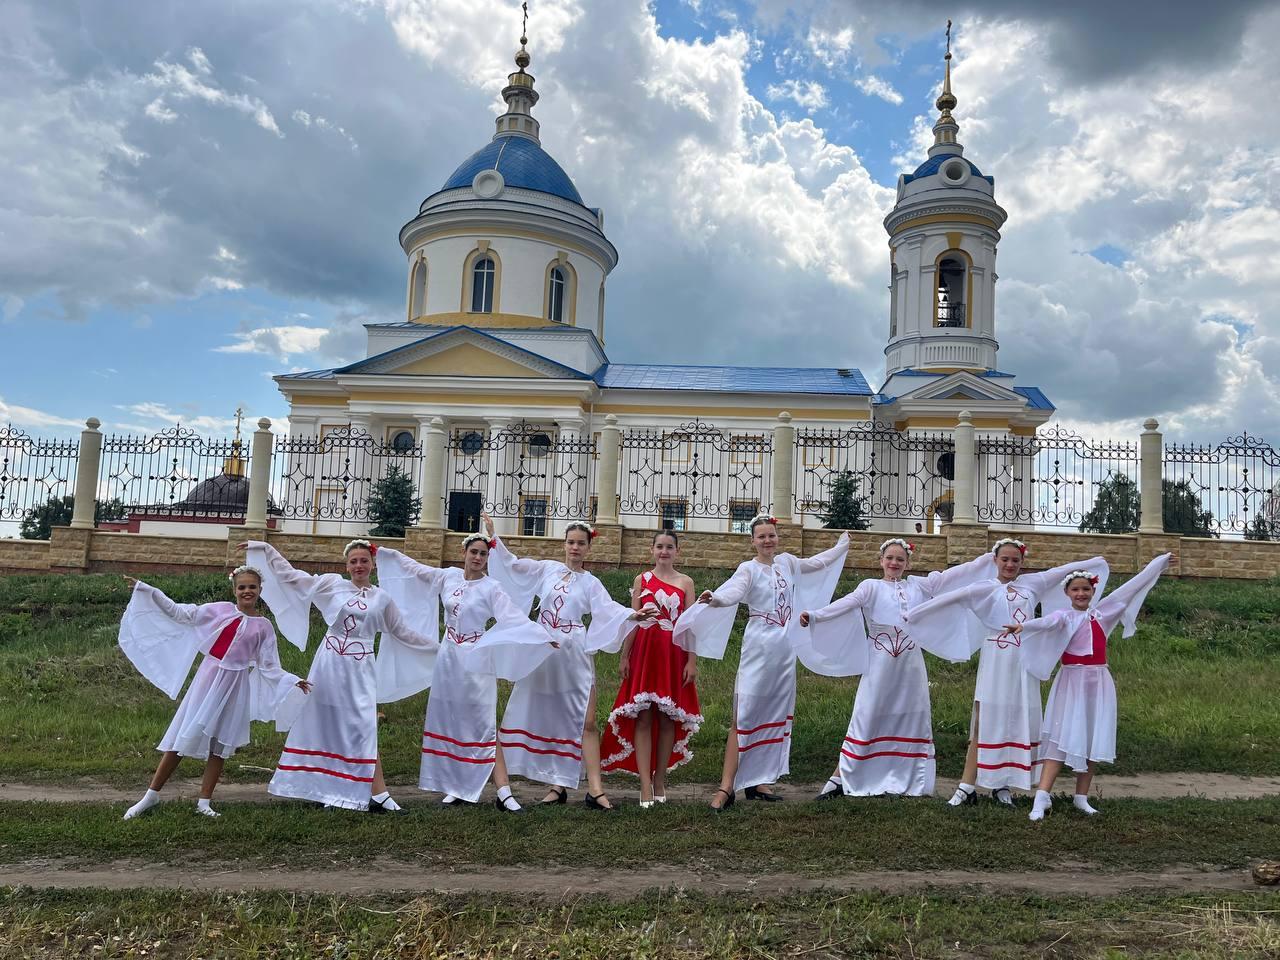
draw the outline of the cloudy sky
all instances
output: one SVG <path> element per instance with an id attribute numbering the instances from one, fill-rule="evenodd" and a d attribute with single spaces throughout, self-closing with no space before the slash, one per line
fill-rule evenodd
<path id="1" fill-rule="evenodd" d="M 898 173 L 918 165 L 930 141 L 946 14 L 955 17 L 957 119 L 967 156 L 996 178 L 997 199 L 1010 213 L 1000 248 L 997 315 L 1001 367 L 1045 388 L 1067 421 L 1129 436 L 1152 414 L 1174 435 L 1212 438 L 1246 429 L 1274 440 L 1280 413 L 1280 158 L 1274 146 L 1272 41 L 1280 32 L 1280 4 L 1082 1 L 1040 12 L 1013 0 L 879 3 L 856 0 L 533 0 L 530 33 L 544 145 L 572 175 L 588 204 L 601 207 L 622 260 L 609 282 L 609 353 L 614 360 L 858 366 L 878 386 L 887 326 L 887 246 L 882 224 Z M 253 417 L 287 413 L 270 375 L 349 362 L 363 355 L 361 322 L 402 318 L 405 267 L 396 232 L 466 156 L 489 140 L 520 26 L 512 0 L 234 0 L 197 4 L 144 0 L 7 1 L 0 19 L 0 419 L 43 432 L 70 430 L 92 414 L 117 429 L 186 424 L 220 433 L 241 403 Z"/>

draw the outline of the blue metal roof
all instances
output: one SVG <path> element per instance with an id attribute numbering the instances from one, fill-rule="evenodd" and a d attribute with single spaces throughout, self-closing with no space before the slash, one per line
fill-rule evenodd
<path id="1" fill-rule="evenodd" d="M 869 397 L 873 392 L 858 369 L 769 367 L 705 366 L 654 364 L 623 364 L 609 363 L 601 366 L 594 374 L 595 381 L 603 388 L 620 389 L 652 389 L 721 392 L 741 392 L 795 394 L 827 394 Z"/>
<path id="2" fill-rule="evenodd" d="M 956 156 L 955 154 L 941 154 L 929 158 L 923 163 L 911 174 L 904 175 L 904 183 L 909 183 L 918 178 L 927 176 L 937 173 L 942 164 Z M 993 177 L 983 175 L 977 166 L 965 158 L 960 157 L 969 167 L 972 175 L 982 178 L 994 185 Z"/>
<path id="3" fill-rule="evenodd" d="M 896 372 L 893 376 L 920 376 L 941 377 L 951 375 L 948 373 L 944 373 L 936 371 L 920 370 L 913 368 L 907 368 Z M 977 376 L 991 378 L 1012 378 L 1016 375 L 991 369 L 973 373 Z"/>
<path id="4" fill-rule="evenodd" d="M 1056 408 L 1038 387 L 1028 386 L 1014 386 L 1014 391 L 1025 397 L 1028 401 L 1028 405 L 1033 409 L 1046 410 L 1054 410 Z"/>
<path id="5" fill-rule="evenodd" d="M 476 175 L 483 170 L 494 169 L 501 173 L 506 185 L 548 193 L 583 205 L 580 194 L 569 177 L 556 161 L 535 142 L 525 137 L 508 135 L 498 137 L 473 154 L 456 169 L 441 189 L 447 190 L 470 186 Z"/>
<path id="6" fill-rule="evenodd" d="M 308 379 L 312 380 L 329 379 L 333 378 L 335 371 L 333 368 L 280 375 L 289 379 Z"/>

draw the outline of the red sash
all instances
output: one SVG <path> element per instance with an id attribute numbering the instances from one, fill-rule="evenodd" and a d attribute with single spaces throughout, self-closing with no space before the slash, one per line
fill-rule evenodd
<path id="1" fill-rule="evenodd" d="M 1090 617 L 1092 641 L 1092 649 L 1089 654 L 1081 655 L 1075 655 L 1064 653 L 1061 659 L 1062 665 L 1106 665 L 1106 635 L 1097 620 Z"/>
<path id="2" fill-rule="evenodd" d="M 210 657 L 220 660 L 224 658 L 244 617 L 237 617 L 224 626 L 208 653 Z"/>

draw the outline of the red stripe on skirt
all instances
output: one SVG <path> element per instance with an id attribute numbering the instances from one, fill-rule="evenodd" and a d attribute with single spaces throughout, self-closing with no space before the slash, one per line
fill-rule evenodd
<path id="1" fill-rule="evenodd" d="M 755 748 L 762 745 L 781 743 L 791 735 L 786 733 L 784 736 L 762 740 L 756 742 L 748 745 L 739 747 L 739 754 Z"/>
<path id="2" fill-rule="evenodd" d="M 339 754 L 322 751 L 284 747 L 282 752 L 308 756 L 317 756 L 334 759 L 353 764 L 376 764 L 376 758 L 372 759 L 365 759 L 349 758 Z"/>
<path id="3" fill-rule="evenodd" d="M 497 741 L 479 742 L 469 742 L 457 740 L 449 737 L 424 730 L 422 736 L 445 741 L 461 747 L 480 748 L 494 747 Z"/>
<path id="4" fill-rule="evenodd" d="M 877 743 L 891 741 L 895 742 L 929 744 L 933 742 L 931 738 L 920 738 L 887 736 L 877 737 L 870 740 L 860 740 L 846 736 L 843 741 L 861 746 L 868 746 Z"/>
<path id="5" fill-rule="evenodd" d="M 373 783 L 373 777 L 361 777 L 317 767 L 278 764 L 277 769 L 283 771 L 315 773 L 323 774 L 356 782 Z"/>
<path id="6" fill-rule="evenodd" d="M 570 752 L 551 749 L 543 749 L 532 747 L 516 741 L 509 742 L 505 741 L 500 743 L 503 748 L 519 748 L 535 754 L 560 756 L 579 761 L 581 761 L 581 756 Z"/>
<path id="7" fill-rule="evenodd" d="M 841 754 L 854 760 L 867 760 L 878 757 L 887 756 L 910 758 L 931 759 L 928 753 L 918 753 L 895 751 L 879 751 L 864 755 L 858 755 L 846 750 L 842 749 Z"/>
<path id="8" fill-rule="evenodd" d="M 443 751 L 422 747 L 422 753 L 440 756 L 445 758 L 467 763 L 478 764 L 491 764 L 495 763 L 495 758 L 472 758 L 464 757 Z"/>
<path id="9" fill-rule="evenodd" d="M 525 730 L 516 728 L 499 728 L 499 733 L 504 734 L 519 735 L 543 742 L 550 743 L 581 747 L 580 741 L 569 739 L 551 738 L 537 735 Z"/>

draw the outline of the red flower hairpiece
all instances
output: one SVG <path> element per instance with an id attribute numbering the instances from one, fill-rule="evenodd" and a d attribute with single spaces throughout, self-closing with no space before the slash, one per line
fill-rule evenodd
<path id="1" fill-rule="evenodd" d="M 495 549 L 497 544 L 497 539 L 495 538 L 486 541 L 487 547 L 491 550 Z"/>
<path id="2" fill-rule="evenodd" d="M 376 554 L 379 548 L 376 543 L 370 543 L 369 550 L 372 557 L 376 557 Z"/>
<path id="3" fill-rule="evenodd" d="M 916 549 L 916 545 L 912 542 L 908 542 L 907 545 L 909 553 L 913 554 Z"/>

